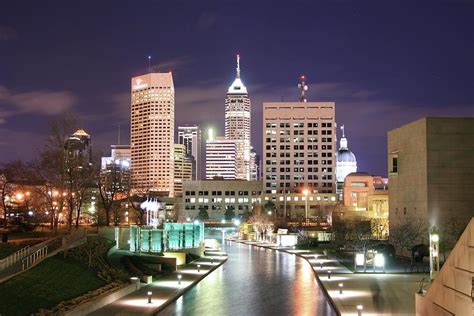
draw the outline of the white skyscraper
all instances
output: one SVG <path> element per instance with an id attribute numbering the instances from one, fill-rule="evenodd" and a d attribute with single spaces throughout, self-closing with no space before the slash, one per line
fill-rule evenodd
<path id="1" fill-rule="evenodd" d="M 242 82 L 240 78 L 240 56 L 237 54 L 237 59 L 236 78 L 228 90 L 225 102 L 225 138 L 234 141 L 236 146 L 236 179 L 250 180 L 250 151 L 251 145 L 250 141 L 251 135 L 251 103 L 248 94 L 247 89 Z"/>
<path id="2" fill-rule="evenodd" d="M 223 179 L 230 180 L 236 179 L 236 145 L 234 141 L 226 139 L 222 137 L 218 137 L 214 140 L 212 137 L 206 141 L 206 179 L 212 179 L 215 177 L 222 177 Z"/>
<path id="3" fill-rule="evenodd" d="M 200 172 L 201 156 L 201 131 L 198 126 L 178 126 L 178 143 L 184 145 L 186 150 L 186 155 L 194 157 L 193 166 L 193 180 L 197 180 L 201 178 Z"/>
<path id="4" fill-rule="evenodd" d="M 131 161 L 132 189 L 141 192 L 153 191 L 165 195 L 174 196 L 174 165 L 173 161 L 174 131 L 174 113 L 175 97 L 172 73 L 150 73 L 132 78 L 131 83 Z"/>

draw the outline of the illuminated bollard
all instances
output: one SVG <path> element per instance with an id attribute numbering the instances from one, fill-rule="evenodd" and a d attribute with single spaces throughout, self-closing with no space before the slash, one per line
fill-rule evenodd
<path id="1" fill-rule="evenodd" d="M 200 264 L 198 264 L 197 267 L 198 272 L 200 272 Z"/>
<path id="2" fill-rule="evenodd" d="M 148 298 L 148 303 L 151 304 L 152 303 L 151 298 L 152 300 L 152 292 L 150 291 L 147 292 Z"/>
<path id="3" fill-rule="evenodd" d="M 320 264 L 320 268 L 323 269 L 323 262 L 321 260 Z"/>
<path id="4" fill-rule="evenodd" d="M 177 276 L 178 280 L 178 284 L 181 285 L 181 283 L 182 275 L 180 274 Z"/>
<path id="5" fill-rule="evenodd" d="M 328 270 L 327 273 L 328 279 L 331 279 L 331 270 Z"/>
<path id="6" fill-rule="evenodd" d="M 357 308 L 358 316 L 362 316 L 363 305 L 357 305 Z"/>
<path id="7" fill-rule="evenodd" d="M 339 283 L 339 294 L 343 294 L 343 283 Z"/>
<path id="8" fill-rule="evenodd" d="M 212 256 L 211 258 L 211 264 L 215 263 L 214 262 L 214 258 Z"/>

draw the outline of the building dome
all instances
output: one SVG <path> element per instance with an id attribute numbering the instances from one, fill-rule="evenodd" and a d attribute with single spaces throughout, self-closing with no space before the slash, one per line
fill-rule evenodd
<path id="1" fill-rule="evenodd" d="M 340 148 L 337 152 L 336 154 L 337 162 L 352 162 L 356 163 L 356 158 L 355 156 L 349 149 L 345 148 Z"/>
<path id="2" fill-rule="evenodd" d="M 348 148 L 348 142 L 345 136 L 344 131 L 344 125 L 341 128 L 343 134 L 340 140 L 340 147 L 336 154 L 336 174 L 337 182 L 343 182 L 346 176 L 351 173 L 357 172 L 357 161 L 355 156 Z"/>

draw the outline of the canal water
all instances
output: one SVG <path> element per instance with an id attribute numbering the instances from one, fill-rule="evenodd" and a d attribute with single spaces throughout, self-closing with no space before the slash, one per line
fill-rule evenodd
<path id="1" fill-rule="evenodd" d="M 336 315 L 326 299 L 315 278 L 311 267 L 305 260 L 293 255 L 277 251 L 254 247 L 224 240 L 224 233 L 219 231 L 206 231 L 207 236 L 219 239 L 222 243 L 222 249 L 228 253 L 228 261 L 217 269 L 177 300 L 162 311 L 159 315 L 270 315 Z"/>

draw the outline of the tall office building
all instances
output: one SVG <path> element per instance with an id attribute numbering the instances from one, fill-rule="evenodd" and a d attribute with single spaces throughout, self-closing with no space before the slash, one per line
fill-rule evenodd
<path id="1" fill-rule="evenodd" d="M 175 196 L 182 196 L 183 190 L 183 182 L 192 180 L 192 156 L 187 155 L 185 145 L 181 144 L 175 144 L 174 147 L 174 190 Z"/>
<path id="2" fill-rule="evenodd" d="M 306 189 L 313 193 L 335 193 L 335 175 L 336 167 L 334 151 L 336 146 L 335 123 L 335 102 L 306 102 L 305 98 L 300 102 L 265 102 L 263 113 L 263 170 L 264 192 L 269 194 L 301 192 Z"/>
<path id="3" fill-rule="evenodd" d="M 236 179 L 236 154 L 237 149 L 236 144 L 233 140 L 229 140 L 222 137 L 218 137 L 215 139 L 210 139 L 206 141 L 206 179 L 222 178 L 225 179 Z"/>
<path id="4" fill-rule="evenodd" d="M 100 172 L 103 182 L 107 188 L 111 188 L 113 185 L 121 191 L 127 191 L 130 187 L 130 145 L 111 145 L 111 157 L 102 157 L 101 160 L 101 172 Z"/>
<path id="5" fill-rule="evenodd" d="M 201 178 L 200 170 L 201 156 L 201 131 L 198 126 L 179 126 L 178 129 L 178 143 L 185 145 L 186 154 L 193 157 L 193 162 L 192 179 L 197 180 Z"/>
<path id="6" fill-rule="evenodd" d="M 64 147 L 66 152 L 66 163 L 67 167 L 82 167 L 89 166 L 92 161 L 91 153 L 92 149 L 91 143 L 91 139 L 90 135 L 86 133 L 83 129 L 79 129 L 71 135 L 66 139 Z"/>
<path id="7" fill-rule="evenodd" d="M 131 83 L 131 161 L 132 189 L 139 192 L 145 192 L 152 191 L 165 196 L 174 196 L 174 170 L 173 157 L 174 135 L 174 108 L 175 102 L 173 78 L 171 73 L 151 73 L 132 78 Z"/>
<path id="8" fill-rule="evenodd" d="M 251 104 L 247 89 L 240 79 L 240 56 L 237 54 L 237 59 L 236 78 L 228 90 L 225 102 L 225 138 L 234 141 L 236 146 L 236 179 L 250 180 L 250 156 L 251 120 Z"/>

